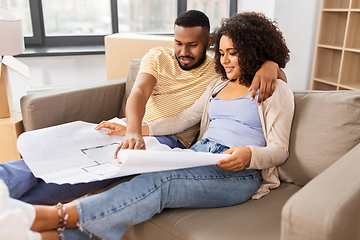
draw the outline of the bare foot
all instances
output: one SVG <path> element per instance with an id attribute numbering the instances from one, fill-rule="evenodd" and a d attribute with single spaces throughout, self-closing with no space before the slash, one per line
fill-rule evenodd
<path id="1" fill-rule="evenodd" d="M 45 231 L 57 229 L 59 226 L 59 219 L 58 210 L 56 206 L 45 206 L 35 205 L 36 215 L 35 220 L 31 228 L 31 230 L 38 232 L 43 232 Z M 69 204 L 65 204 L 67 215 L 68 213 L 68 220 L 66 226 L 67 227 L 71 228 L 72 227 L 77 227 L 78 218 L 78 214 L 77 210 L 76 205 L 72 203 L 67 203 Z"/>
<path id="2" fill-rule="evenodd" d="M 59 222 L 58 209 L 54 206 L 36 206 L 35 204 L 36 215 L 35 220 L 31 228 L 31 230 L 38 232 L 41 232 L 58 228 Z"/>

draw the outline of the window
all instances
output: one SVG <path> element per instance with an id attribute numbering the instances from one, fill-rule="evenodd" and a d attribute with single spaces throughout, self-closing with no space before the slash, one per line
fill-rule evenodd
<path id="1" fill-rule="evenodd" d="M 111 16 L 111 10 L 110 1 L 88 0 L 63 0 L 59 1 L 49 0 L 42 0 L 43 13 L 45 29 L 45 36 L 64 36 L 71 35 L 69 36 L 98 35 L 107 35 L 112 33 Z"/>
<path id="2" fill-rule="evenodd" d="M 221 18 L 229 16 L 236 12 L 237 6 L 237 0 L 229 0 L 225 1 L 219 0 L 63 0 L 59 1 L 49 0 L 0 0 L 0 6 L 7 7 L 16 11 L 22 15 L 23 19 L 23 26 L 26 48 L 79 46 L 104 45 L 104 36 L 114 33 L 127 33 L 172 34 L 174 20 L 178 14 L 189 9 L 197 9 L 205 12 L 210 19 L 211 27 L 213 28 L 219 25 Z"/>
<path id="3" fill-rule="evenodd" d="M 219 22 L 219 2 L 215 2 L 214 11 L 214 22 Z"/>
<path id="4" fill-rule="evenodd" d="M 209 0 L 201 0 L 203 1 L 195 0 L 189 0 L 187 1 L 188 5 L 187 10 L 193 9 L 202 11 L 208 16 L 210 20 L 210 24 L 212 29 L 220 25 L 220 21 L 221 19 L 229 16 L 230 5 L 231 1 Z"/>
<path id="5" fill-rule="evenodd" d="M 177 1 L 175 0 L 117 0 L 118 10 L 119 32 L 129 32 L 152 33 L 158 33 L 162 34 L 167 33 L 173 33 L 173 22 L 177 15 L 176 9 L 176 5 Z"/>

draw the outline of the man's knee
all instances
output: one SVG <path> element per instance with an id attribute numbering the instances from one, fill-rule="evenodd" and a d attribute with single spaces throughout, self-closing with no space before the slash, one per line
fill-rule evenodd
<path id="1" fill-rule="evenodd" d="M 2 179 L 9 189 L 10 195 L 13 198 L 18 198 L 22 195 L 27 191 L 37 185 L 37 180 L 28 167 L 22 159 L 19 160 L 11 161 L 0 164 L 0 179 Z"/>

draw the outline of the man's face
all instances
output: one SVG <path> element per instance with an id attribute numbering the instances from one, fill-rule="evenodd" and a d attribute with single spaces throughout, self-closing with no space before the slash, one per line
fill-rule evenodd
<path id="1" fill-rule="evenodd" d="M 175 40 L 174 47 L 175 55 L 181 68 L 184 70 L 190 70 L 195 68 L 201 65 L 205 61 L 206 57 L 206 51 L 210 44 L 211 40 L 208 33 L 205 32 L 202 27 L 183 27 L 175 25 L 174 32 L 174 36 Z"/>

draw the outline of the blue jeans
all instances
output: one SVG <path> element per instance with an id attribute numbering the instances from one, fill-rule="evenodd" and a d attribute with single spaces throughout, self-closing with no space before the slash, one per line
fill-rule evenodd
<path id="1" fill-rule="evenodd" d="M 121 179 L 121 177 L 106 180 L 87 183 L 73 184 L 64 184 L 46 183 L 41 179 L 34 176 L 31 171 L 22 159 L 0 164 L 0 177 L 5 183 L 9 189 L 10 197 L 32 204 L 53 205 L 59 202 L 69 202 L 88 193 L 99 189 Z"/>
<path id="2" fill-rule="evenodd" d="M 97 190 L 121 179 L 123 177 L 87 183 L 73 184 L 64 184 L 46 183 L 41 179 L 34 176 L 31 171 L 22 159 L 3 163 L 0 164 L 0 178 L 4 181 L 8 188 L 10 193 L 10 197 L 32 204 L 53 205 L 59 202 L 67 203 L 88 193 Z M 158 141 L 172 148 L 177 147 L 184 148 L 183 146 L 177 138 L 170 135 L 168 136 L 157 136 Z"/>
<path id="3" fill-rule="evenodd" d="M 123 183 L 103 193 L 74 201 L 77 207 L 79 218 L 79 228 L 66 228 L 62 234 L 62 239 L 99 239 L 103 238 L 108 240 L 115 239 L 120 239 L 127 229 L 131 226 L 147 220 L 156 214 L 161 212 L 165 208 L 205 208 L 222 207 L 236 205 L 244 202 L 250 199 L 253 194 L 257 191 L 261 184 L 261 177 L 258 170 L 246 169 L 236 172 L 229 172 L 213 165 L 209 166 L 141 174 L 133 178 L 131 181 Z M 203 140 L 191 147 L 195 151 L 221 153 L 229 148 L 208 140 Z"/>

